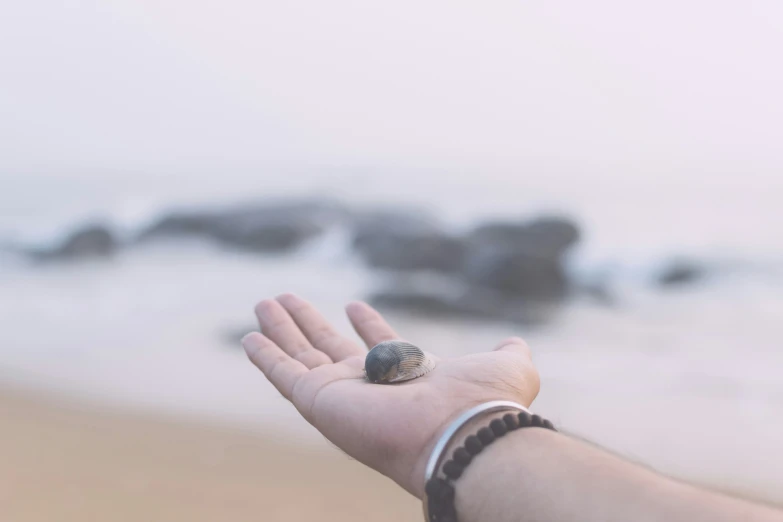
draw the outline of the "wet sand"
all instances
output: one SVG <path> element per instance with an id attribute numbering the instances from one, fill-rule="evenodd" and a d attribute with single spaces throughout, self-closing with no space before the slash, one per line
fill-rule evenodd
<path id="1" fill-rule="evenodd" d="M 369 470 L 333 448 L 307 448 L 220 426 L 171 420 L 161 417 L 96 409 L 0 388 L 0 519 L 5 522 L 136 521 L 333 521 L 384 521 L 419 520 L 421 504 L 386 478 Z"/>

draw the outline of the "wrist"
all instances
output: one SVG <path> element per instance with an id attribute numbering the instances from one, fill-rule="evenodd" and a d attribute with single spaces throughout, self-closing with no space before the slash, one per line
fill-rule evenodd
<path id="1" fill-rule="evenodd" d="M 499 419 L 510 413 L 516 415 L 523 412 L 529 416 L 530 414 L 526 407 L 516 402 L 497 400 L 479 404 L 465 411 L 459 412 L 451 417 L 441 425 L 427 445 L 423 449 L 417 458 L 410 477 L 412 487 L 406 488 L 417 497 L 424 500 L 426 496 L 424 490 L 426 482 L 435 475 L 440 467 L 453 452 L 457 448 L 470 436 L 475 434 L 477 430 L 489 425 L 495 418 Z M 541 417 L 536 416 L 540 422 Z"/>
<path id="2" fill-rule="evenodd" d="M 533 505 L 533 500 L 546 496 L 556 502 L 559 494 L 563 494 L 561 478 L 556 481 L 549 480 L 552 470 L 540 458 L 541 453 L 550 453 L 563 436 L 552 430 L 541 428 L 525 428 L 517 431 L 492 444 L 481 452 L 465 470 L 461 477 L 455 482 L 454 509 L 460 521 L 464 522 L 494 520 L 511 520 L 503 514 L 512 512 L 522 506 L 529 510 Z M 554 516 L 551 520 L 563 520 Z"/>
<path id="3" fill-rule="evenodd" d="M 414 467 L 413 472 L 410 478 L 412 485 L 408 490 L 421 500 L 424 496 L 424 491 L 426 480 L 426 472 L 427 464 L 431 457 L 436 445 L 447 428 L 462 412 L 458 412 L 446 421 L 437 431 L 421 452 Z M 468 436 L 475 433 L 480 428 L 487 425 L 495 418 L 499 418 L 511 409 L 499 412 L 488 412 L 482 413 L 474 417 L 457 430 L 455 436 L 449 443 L 444 446 L 443 455 L 449 455 L 460 445 L 464 443 L 464 439 Z"/>
<path id="4" fill-rule="evenodd" d="M 476 457 L 481 454 L 496 441 L 520 429 L 537 428 L 546 428 L 538 431 L 556 431 L 550 421 L 531 413 L 524 407 L 516 403 L 505 401 L 491 401 L 474 407 L 461 415 L 447 427 L 434 447 L 425 470 L 425 493 L 422 498 L 426 520 L 436 522 L 456 520 L 455 501 L 455 491 L 456 483 Z"/>

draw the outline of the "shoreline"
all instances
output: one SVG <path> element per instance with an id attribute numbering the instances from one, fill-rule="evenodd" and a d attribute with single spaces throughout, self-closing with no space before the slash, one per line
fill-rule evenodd
<path id="1" fill-rule="evenodd" d="M 415 520 L 420 514 L 420 502 L 381 475 L 350 459 L 324 441 L 322 448 L 295 445 L 276 438 L 206 422 L 168 419 L 159 415 L 96 408 L 4 386 L 0 387 L 0 463 L 0 519 L 11 522 L 104 520 L 109 521 L 168 520 L 210 521 L 300 520 L 379 521 Z"/>

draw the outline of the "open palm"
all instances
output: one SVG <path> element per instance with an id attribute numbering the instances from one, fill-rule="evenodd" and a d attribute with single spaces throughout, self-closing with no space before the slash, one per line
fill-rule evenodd
<path id="1" fill-rule="evenodd" d="M 421 497 L 424 484 L 424 467 L 435 440 L 449 420 L 473 405 L 491 400 L 510 400 L 529 405 L 538 393 L 539 380 L 526 345 L 520 338 L 507 339 L 493 351 L 449 359 L 441 359 L 433 371 L 417 379 L 393 385 L 372 384 L 365 379 L 363 369 L 367 349 L 338 333 L 312 305 L 294 295 L 286 294 L 274 300 L 262 301 L 255 309 L 263 334 L 254 332 L 244 338 L 243 343 L 249 358 L 312 425 L 331 441 L 351 456 L 391 478 L 414 495 Z M 384 340 L 400 338 L 378 312 L 365 303 L 352 303 L 347 308 L 348 318 L 369 348 Z M 421 347 L 432 353 L 434 347 Z"/>

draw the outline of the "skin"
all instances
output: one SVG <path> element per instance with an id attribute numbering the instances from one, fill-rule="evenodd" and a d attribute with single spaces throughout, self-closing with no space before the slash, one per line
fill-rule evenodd
<path id="1" fill-rule="evenodd" d="M 367 349 L 382 341 L 401 338 L 375 310 L 365 303 L 350 303 L 345 311 L 366 347 L 338 333 L 311 304 L 296 296 L 287 294 L 257 304 L 256 313 L 263 333 L 249 333 L 242 341 L 249 358 L 312 425 L 346 453 L 390 478 L 418 498 L 423 496 L 425 464 L 437 439 L 451 420 L 476 404 L 494 400 L 511 400 L 529 407 L 539 391 L 539 378 L 526 343 L 517 337 L 503 340 L 493 351 L 440 360 L 434 370 L 420 378 L 393 385 L 369 384 L 362 371 Z M 699 520 L 783 521 L 783 514 L 778 510 L 683 484 L 623 460 L 590 445 L 542 428 L 524 428 L 491 444 L 470 465 L 457 483 L 455 503 L 461 522 L 576 521 L 666 520 L 672 522 Z M 450 452 L 468 435 L 489 422 L 491 415 L 477 419 L 461 431 Z"/>
<path id="2" fill-rule="evenodd" d="M 272 300 L 261 301 L 255 310 L 263 334 L 255 332 L 243 338 L 243 345 L 250 359 L 307 420 L 332 442 L 354 458 L 389 477 L 418 498 L 423 494 L 425 465 L 436 439 L 449 421 L 474 405 L 491 400 L 511 400 L 528 406 L 539 392 L 539 378 L 528 347 L 520 338 L 512 338 L 501 342 L 493 351 L 440 360 L 434 370 L 417 379 L 392 385 L 380 385 L 367 382 L 362 372 L 367 349 L 382 341 L 403 338 L 368 304 L 358 302 L 349 304 L 346 309 L 349 319 L 366 346 L 361 345 L 337 332 L 313 306 L 297 296 L 286 294 Z"/>
<path id="3" fill-rule="evenodd" d="M 526 428 L 490 445 L 468 467 L 457 483 L 455 506 L 461 522 L 493 521 L 498 522 L 628 522 L 652 522 L 656 521 L 679 522 L 707 521 L 714 522 L 734 522 L 741 521 L 774 522 L 783 520 L 783 513 L 772 508 L 716 493 L 665 477 L 647 468 L 630 463 L 598 448 L 559 433 L 537 428 Z M 485 426 L 489 419 L 478 419 L 475 426 Z"/>

